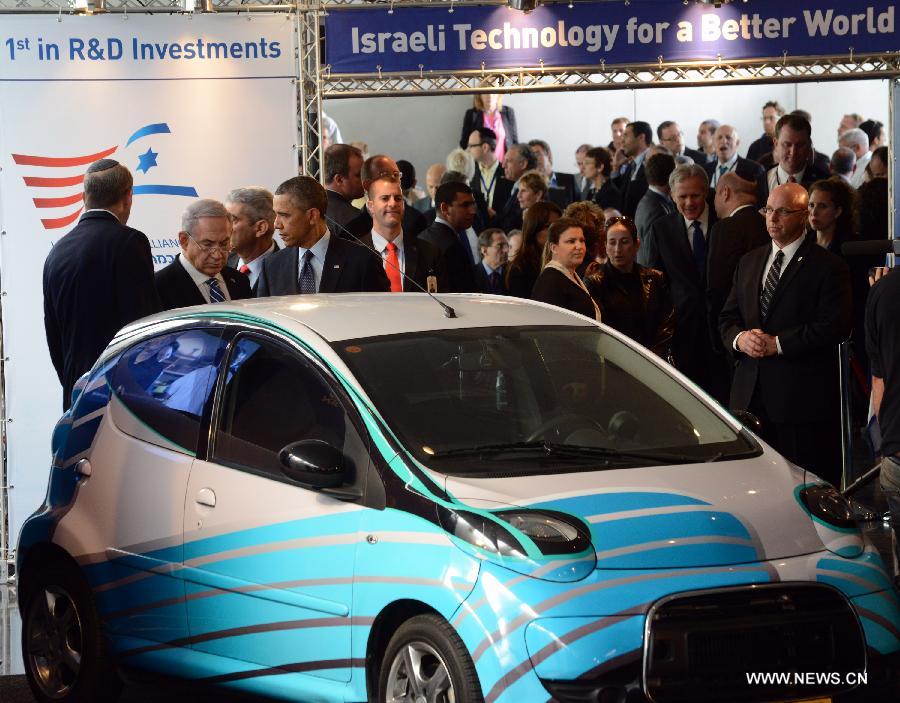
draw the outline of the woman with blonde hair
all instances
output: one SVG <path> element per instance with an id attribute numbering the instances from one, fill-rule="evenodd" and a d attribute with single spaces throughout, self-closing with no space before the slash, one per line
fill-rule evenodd
<path id="1" fill-rule="evenodd" d="M 512 108 L 502 105 L 502 96 L 498 94 L 487 93 L 474 95 L 474 107 L 465 112 L 460 143 L 460 147 L 464 149 L 468 147 L 469 134 L 476 128 L 483 127 L 493 130 L 497 137 L 497 142 L 494 152 L 498 160 L 502 162 L 507 149 L 513 144 L 518 143 L 518 135 L 515 114 Z"/>
<path id="2" fill-rule="evenodd" d="M 531 170 L 524 172 L 517 182 L 518 187 L 517 198 L 520 207 L 524 218 L 528 208 L 541 201 L 546 200 L 549 189 L 547 181 L 544 175 L 535 170 Z"/>

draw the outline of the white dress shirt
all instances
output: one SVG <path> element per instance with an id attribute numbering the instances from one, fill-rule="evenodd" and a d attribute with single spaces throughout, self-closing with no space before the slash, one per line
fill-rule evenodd
<path id="1" fill-rule="evenodd" d="M 196 285 L 207 304 L 211 302 L 209 285 L 206 282 L 211 278 L 215 278 L 219 285 L 219 288 L 226 300 L 231 300 L 230 293 L 223 277 L 220 272 L 214 276 L 210 276 L 201 272 L 196 269 L 182 252 L 178 257 L 178 260 Z"/>
<path id="2" fill-rule="evenodd" d="M 784 170 L 780 164 L 766 173 L 767 177 L 768 189 L 770 193 L 778 186 L 789 182 L 791 175 Z M 803 177 L 805 173 L 805 168 L 797 173 L 792 175 L 797 183 L 802 183 Z"/>
<path id="3" fill-rule="evenodd" d="M 865 171 L 867 166 L 871 159 L 872 152 L 868 151 L 862 157 L 857 160 L 854 172 L 850 178 L 850 185 L 856 188 L 861 187 L 865 181 Z"/>
<path id="4" fill-rule="evenodd" d="M 240 270 L 245 264 L 248 268 L 246 274 L 249 279 L 251 287 L 255 285 L 260 272 L 264 259 L 275 250 L 275 245 L 273 241 L 267 250 L 251 261 L 246 263 L 242 258 L 238 258 L 237 267 Z"/>
<path id="5" fill-rule="evenodd" d="M 477 171 L 479 177 L 482 192 L 489 208 L 492 204 L 496 183 L 500 176 L 499 171 L 500 161 L 495 161 L 493 165 L 489 167 L 485 167 L 479 163 Z"/>
<path id="6" fill-rule="evenodd" d="M 373 229 L 371 232 L 373 246 L 381 255 L 386 273 L 387 273 L 387 259 L 388 255 L 387 248 L 389 241 L 379 234 Z M 403 283 L 403 277 L 406 271 L 405 264 L 405 250 L 403 244 L 403 236 L 402 231 L 397 237 L 392 240 L 397 249 L 397 253 L 401 277 L 401 283 Z"/>
<path id="7" fill-rule="evenodd" d="M 709 235 L 709 209 L 706 205 L 701 215 L 696 221 L 700 222 L 702 233 L 704 238 L 708 243 Z M 693 250 L 693 232 L 692 225 L 695 220 L 690 219 L 683 217 L 687 231 L 688 243 L 692 252 Z"/>
<path id="8" fill-rule="evenodd" d="M 716 160 L 711 181 L 710 187 L 715 188 L 721 175 L 723 175 L 721 169 L 725 167 L 725 173 L 734 171 L 738 159 L 738 155 L 736 152 L 728 161 L 723 164 Z"/>
<path id="9" fill-rule="evenodd" d="M 313 246 L 309 248 L 313 255 L 311 262 L 311 266 L 314 274 L 316 292 L 320 291 L 319 290 L 322 278 L 322 273 L 324 269 L 324 262 L 327 252 L 330 239 L 330 231 L 326 228 L 325 232 L 321 238 Z M 297 276 L 299 281 L 300 274 L 302 271 L 305 253 L 307 250 L 299 246 L 298 269 Z"/>

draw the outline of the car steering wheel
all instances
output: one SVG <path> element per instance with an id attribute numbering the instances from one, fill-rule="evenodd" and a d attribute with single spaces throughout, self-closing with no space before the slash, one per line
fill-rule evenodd
<path id="1" fill-rule="evenodd" d="M 543 438 L 545 433 L 551 430 L 556 429 L 558 438 L 562 438 L 563 432 L 567 430 L 566 436 L 571 435 L 575 431 L 579 429 L 587 429 L 596 431 L 600 433 L 604 436 L 608 434 L 607 430 L 600 424 L 596 421 L 583 415 L 575 413 L 565 413 L 551 417 L 529 434 L 525 441 L 530 443 L 537 441 Z"/>

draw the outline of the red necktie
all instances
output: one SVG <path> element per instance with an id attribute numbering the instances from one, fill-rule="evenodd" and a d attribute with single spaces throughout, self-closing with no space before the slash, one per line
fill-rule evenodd
<path id="1" fill-rule="evenodd" d="M 244 264 L 240 266 L 239 271 L 244 274 L 249 274 L 250 270 L 248 264 Z"/>
<path id="2" fill-rule="evenodd" d="M 385 270 L 391 286 L 391 292 L 403 292 L 402 284 L 400 266 L 396 245 L 392 242 L 388 242 L 386 248 L 388 253 L 387 256 Z"/>

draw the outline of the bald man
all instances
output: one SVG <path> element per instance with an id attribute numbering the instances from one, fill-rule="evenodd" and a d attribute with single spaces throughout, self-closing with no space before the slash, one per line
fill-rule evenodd
<path id="1" fill-rule="evenodd" d="M 809 195 L 799 183 L 787 183 L 774 188 L 764 209 L 767 231 L 771 241 L 745 255 L 738 264 L 732 289 L 721 314 L 719 328 L 724 347 L 733 354 L 736 364 L 730 399 L 731 410 L 749 410 L 761 421 L 761 437 L 792 462 L 839 486 L 841 461 L 840 398 L 836 347 L 849 335 L 851 327 L 851 298 L 849 272 L 846 263 L 805 236 Z"/>
<path id="2" fill-rule="evenodd" d="M 727 172 L 720 178 L 714 199 L 715 210 L 719 219 L 710 230 L 709 239 L 706 298 L 709 312 L 710 328 L 715 349 L 724 352 L 718 333 L 718 319 L 732 286 L 734 273 L 739 261 L 746 253 L 767 243 L 769 239 L 764 218 L 758 211 L 757 184 L 742 178 L 733 172 Z"/>
<path id="3" fill-rule="evenodd" d="M 757 183 L 759 203 L 763 202 L 767 193 L 765 181 L 765 172 L 762 166 L 755 162 L 739 156 L 738 149 L 741 143 L 739 133 L 732 125 L 724 124 L 717 128 L 714 135 L 715 155 L 717 159 L 704 165 L 709 176 L 711 190 L 715 190 L 721 177 L 727 173 L 734 173 L 744 179 Z"/>

